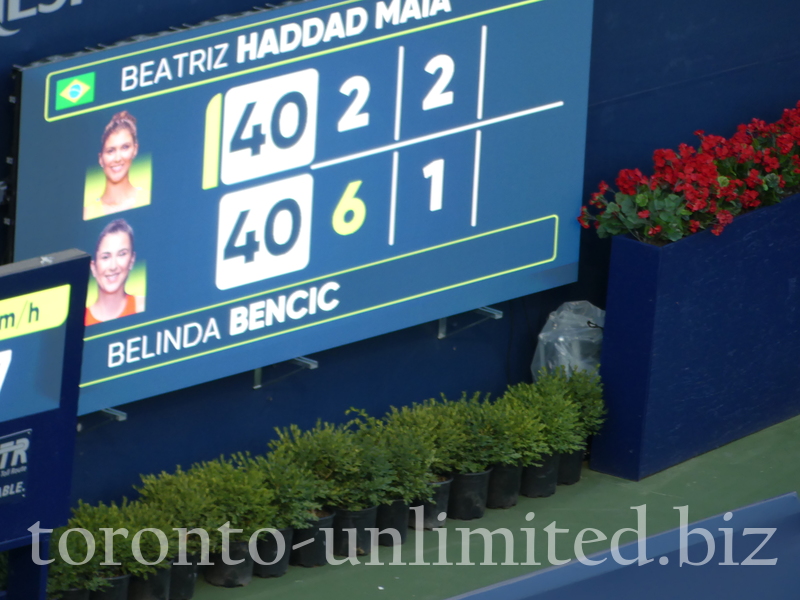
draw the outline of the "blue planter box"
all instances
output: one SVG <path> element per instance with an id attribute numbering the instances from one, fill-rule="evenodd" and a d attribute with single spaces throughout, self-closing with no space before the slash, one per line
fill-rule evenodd
<path id="1" fill-rule="evenodd" d="M 601 369 L 609 411 L 605 429 L 593 440 L 591 468 L 635 481 L 800 413 L 800 194 L 775 205 L 738 217 L 718 238 L 706 231 L 660 248 L 620 236 L 613 240 Z"/>

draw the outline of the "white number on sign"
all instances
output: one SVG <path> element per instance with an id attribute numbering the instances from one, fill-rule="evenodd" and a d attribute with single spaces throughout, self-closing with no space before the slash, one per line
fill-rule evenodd
<path id="1" fill-rule="evenodd" d="M 1 392 L 7 374 L 9 369 L 12 357 L 12 349 L 8 349 L 0 352 L 0 390 Z"/>
<path id="2" fill-rule="evenodd" d="M 370 84 L 367 78 L 360 76 L 353 76 L 346 81 L 341 87 L 339 92 L 347 96 L 355 95 L 349 107 L 339 121 L 337 128 L 339 132 L 342 132 L 359 128 L 369 125 L 370 116 L 368 112 L 361 112 L 366 104 L 370 94 Z"/>
<path id="3" fill-rule="evenodd" d="M 223 104 L 222 123 L 222 150 L 220 176 L 224 184 L 230 185 L 310 164 L 314 159 L 315 151 L 319 74 L 314 68 L 232 88 L 225 93 Z"/>
<path id="4" fill-rule="evenodd" d="M 309 261 L 310 254 L 313 177 L 307 174 L 227 194 L 220 200 L 218 230 L 216 284 L 219 289 L 228 289 L 304 269 Z"/>
<path id="5" fill-rule="evenodd" d="M 443 199 L 443 193 L 444 171 L 445 163 L 444 159 L 436 159 L 423 168 L 423 174 L 425 178 L 431 180 L 430 197 L 430 211 L 436 211 L 442 209 Z"/>
<path id="6" fill-rule="evenodd" d="M 454 93 L 446 90 L 452 79 L 455 71 L 455 64 L 452 58 L 447 55 L 442 54 L 434 57 L 426 64 L 425 71 L 432 75 L 439 71 L 439 77 L 429 92 L 424 99 L 422 105 L 423 110 L 429 110 L 453 104 L 454 98 Z"/>

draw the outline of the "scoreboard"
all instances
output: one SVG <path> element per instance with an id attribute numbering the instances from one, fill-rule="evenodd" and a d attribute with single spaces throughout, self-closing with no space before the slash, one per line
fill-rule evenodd
<path id="1" fill-rule="evenodd" d="M 347 0 L 308 2 L 216 20 L 199 26 L 21 68 L 16 184 L 15 259 L 23 259 L 74 245 L 93 255 L 81 387 L 81 414 L 125 403 L 575 281 L 586 127 L 592 0 Z"/>

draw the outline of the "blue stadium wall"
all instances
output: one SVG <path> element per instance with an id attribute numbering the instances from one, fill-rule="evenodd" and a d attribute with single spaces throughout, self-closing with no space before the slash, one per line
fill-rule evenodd
<path id="1" fill-rule="evenodd" d="M 245 373 L 121 407 L 129 415 L 125 422 L 113 422 L 99 413 L 80 418 L 72 497 L 92 502 L 130 496 L 140 473 L 157 472 L 236 451 L 264 452 L 275 427 L 296 423 L 309 428 L 318 418 L 339 421 L 351 405 L 380 415 L 386 408 L 440 395 L 457 396 L 463 391 L 501 394 L 506 385 L 528 379 L 536 335 L 549 313 L 565 300 L 586 299 L 603 306 L 609 246 L 590 232 L 583 232 L 579 283 L 497 305 L 506 314 L 502 320 L 485 322 L 440 341 L 434 322 L 313 355 L 320 368 L 287 376 L 294 368 L 286 363 L 263 369 L 266 386 L 253 391 L 253 373 Z M 612 181 L 620 168 L 649 169 L 653 149 L 694 142 L 697 129 L 730 136 L 737 124 L 755 117 L 772 121 L 800 99 L 800 36 L 795 32 L 800 13 L 798 0 L 769 0 L 757 3 L 732 3 L 719 0 L 673 0 L 667 3 L 649 3 L 638 0 L 595 0 L 588 130 L 584 191 L 587 198 L 601 179 Z M 19 28 L 18 34 L 0 37 L 0 98 L 11 94 L 10 66 L 135 35 L 200 21 L 216 14 L 249 9 L 253 0 L 134 1 L 123 4 L 69 0 L 58 11 L 0 23 L 6 29 Z M 11 153 L 11 107 L 0 113 L 0 151 Z M 451 330 L 471 324 L 479 315 L 458 315 L 449 322 Z M 0 180 L 8 174 L 1 165 Z"/>

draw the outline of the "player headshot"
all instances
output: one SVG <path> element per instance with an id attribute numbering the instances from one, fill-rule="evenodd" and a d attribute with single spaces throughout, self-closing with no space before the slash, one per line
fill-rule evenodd
<path id="1" fill-rule="evenodd" d="M 145 180 L 146 186 L 134 184 L 131 180 L 132 168 L 139 151 L 136 118 L 127 111 L 122 111 L 115 114 L 106 126 L 102 135 L 98 162 L 104 176 L 104 183 L 99 176 L 87 176 L 87 187 L 84 199 L 84 221 L 146 205 L 150 203 L 149 180 L 149 167 Z"/>
<path id="2" fill-rule="evenodd" d="M 86 308 L 85 322 L 87 326 L 131 315 L 144 311 L 145 307 L 144 297 L 127 294 L 125 287 L 136 260 L 133 230 L 124 219 L 116 219 L 107 225 L 100 234 L 90 266 L 92 275 L 97 283 L 97 300 Z"/>

